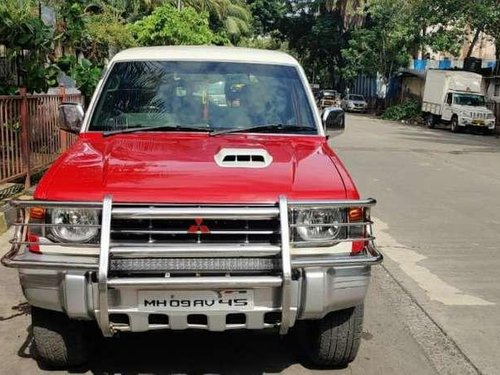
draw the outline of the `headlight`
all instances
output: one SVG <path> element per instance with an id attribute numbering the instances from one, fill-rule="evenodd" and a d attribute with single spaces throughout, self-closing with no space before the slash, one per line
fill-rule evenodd
<path id="1" fill-rule="evenodd" d="M 342 228 L 339 224 L 345 220 L 341 219 L 343 215 L 339 209 L 304 209 L 298 211 L 296 215 L 296 230 L 301 239 L 305 241 L 331 241 L 338 237 Z"/>
<path id="2" fill-rule="evenodd" d="M 96 236 L 98 232 L 98 228 L 95 226 L 99 224 L 97 211 L 89 209 L 77 209 L 57 208 L 52 210 L 51 215 L 51 223 L 60 225 L 51 227 L 52 234 L 60 240 L 64 242 L 88 242 Z"/>
<path id="3" fill-rule="evenodd" d="M 487 118 L 490 119 L 495 119 L 495 115 L 492 113 L 488 113 Z"/>

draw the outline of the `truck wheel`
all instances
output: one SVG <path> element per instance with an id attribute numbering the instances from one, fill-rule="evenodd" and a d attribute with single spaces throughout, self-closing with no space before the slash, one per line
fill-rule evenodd
<path id="1" fill-rule="evenodd" d="M 357 354 L 360 345 L 363 322 L 364 305 L 359 305 L 355 307 L 330 313 L 320 320 L 310 322 L 311 324 L 308 329 L 309 341 L 308 339 L 309 355 L 310 359 L 315 365 L 331 367 L 344 367 L 354 360 Z"/>
<path id="2" fill-rule="evenodd" d="M 70 319 L 64 313 L 32 307 L 32 326 L 35 352 L 41 360 L 47 365 L 53 367 L 71 367 L 80 365 L 86 362 L 88 357 L 88 343 L 85 336 L 84 326 L 84 322 Z"/>
<path id="3" fill-rule="evenodd" d="M 458 118 L 457 116 L 453 116 L 451 120 L 451 130 L 453 133 L 457 133 L 461 132 L 461 128 L 458 124 Z"/>
<path id="4" fill-rule="evenodd" d="M 427 114 L 426 118 L 425 119 L 426 126 L 431 129 L 435 128 L 436 122 L 433 114 Z"/>

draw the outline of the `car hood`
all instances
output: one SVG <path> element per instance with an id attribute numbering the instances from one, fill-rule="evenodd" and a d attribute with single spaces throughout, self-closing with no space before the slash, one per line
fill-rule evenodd
<path id="1" fill-rule="evenodd" d="M 144 133 L 124 134 L 104 137 L 99 133 L 87 133 L 80 136 L 76 143 L 64 154 L 57 161 L 41 181 L 35 193 L 35 198 L 50 200 L 99 201 L 106 195 L 111 194 L 114 202 L 201 203 L 221 203 L 242 202 L 255 203 L 276 202 L 281 194 L 293 199 L 346 199 L 346 190 L 342 175 L 348 176 L 343 169 L 341 162 L 335 163 L 336 157 L 328 147 L 324 137 L 229 134 L 211 137 L 206 134 L 192 133 Z M 260 168 L 236 167 L 221 167 L 214 158 L 223 149 L 264 150 L 273 158 L 268 166 Z"/>
<path id="2" fill-rule="evenodd" d="M 486 114 L 493 113 L 491 110 L 483 106 L 477 106 L 461 105 L 455 104 L 454 106 L 458 107 L 463 110 L 479 113 L 484 113 Z"/>

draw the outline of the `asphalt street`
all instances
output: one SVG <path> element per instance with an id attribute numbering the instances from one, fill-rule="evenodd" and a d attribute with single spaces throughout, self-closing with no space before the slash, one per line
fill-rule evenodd
<path id="1" fill-rule="evenodd" d="M 430 130 L 377 120 L 362 116 L 348 116 L 346 134 L 331 139 L 331 144 L 345 162 L 364 197 L 375 197 L 379 202 L 374 212 L 378 242 L 387 257 L 384 266 L 375 268 L 366 305 L 362 345 L 357 360 L 347 368 L 328 370 L 311 367 L 297 351 L 294 340 L 261 333 L 218 333 L 192 332 L 127 335 L 119 339 L 95 339 L 95 354 L 87 366 L 68 373 L 118 374 L 177 374 L 198 373 L 251 374 L 274 373 L 297 374 L 472 374 L 476 373 L 495 374 L 500 366 L 500 359 L 497 355 L 500 337 L 500 322 L 499 259 L 495 258 L 499 236 L 500 167 L 500 143 L 498 139 L 470 134 L 452 134 L 445 130 Z M 0 374 L 67 373 L 41 368 L 30 352 L 31 343 L 29 309 L 24 302 L 15 270 L 1 268 L 0 276 Z M 8 250 L 8 233 L 0 237 L 0 254 Z"/>
<path id="2" fill-rule="evenodd" d="M 473 133 L 454 134 L 445 128 L 431 129 L 388 122 L 364 116 L 348 116 L 347 129 L 342 136 L 331 139 L 331 145 L 342 158 L 364 197 L 376 197 L 379 203 L 372 214 L 378 219 L 375 230 L 386 259 L 384 266 L 413 298 L 451 339 L 480 372 L 487 374 L 500 374 L 500 291 L 500 253 L 500 139 Z"/>

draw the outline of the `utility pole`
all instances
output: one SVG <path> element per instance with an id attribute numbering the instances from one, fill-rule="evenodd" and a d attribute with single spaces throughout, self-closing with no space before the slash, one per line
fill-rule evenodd
<path id="1" fill-rule="evenodd" d="M 177 10 L 180 11 L 181 9 L 181 0 L 177 0 Z"/>

